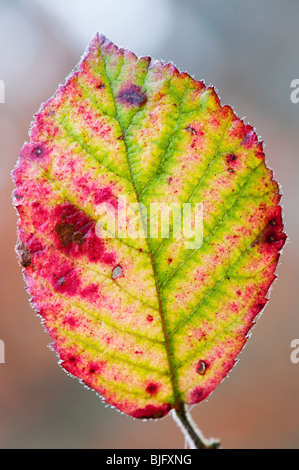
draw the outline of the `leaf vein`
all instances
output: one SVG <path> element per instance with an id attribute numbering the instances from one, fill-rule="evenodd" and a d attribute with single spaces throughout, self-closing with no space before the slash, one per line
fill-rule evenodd
<path id="1" fill-rule="evenodd" d="M 207 297 L 213 292 L 215 287 L 219 285 L 228 276 L 231 269 L 235 266 L 236 266 L 239 261 L 247 252 L 251 247 L 253 242 L 254 244 L 256 240 L 257 240 L 263 231 L 265 229 L 262 229 L 249 244 L 246 249 L 242 251 L 238 257 L 233 263 L 233 264 L 229 266 L 228 270 L 224 272 L 223 276 L 218 280 L 204 296 L 200 301 L 194 308 L 185 318 L 181 320 L 177 326 L 169 333 L 169 337 L 176 333 L 181 326 L 197 311 L 206 298 Z"/>
<path id="2" fill-rule="evenodd" d="M 194 249 L 189 254 L 168 276 L 160 285 L 160 288 L 164 287 L 174 274 L 182 267 L 191 256 L 203 246 L 207 243 L 207 241 L 212 235 L 221 225 L 225 219 L 229 214 L 233 208 L 237 203 L 241 197 L 241 195 L 247 184 L 249 179 L 253 175 L 256 170 L 262 163 L 261 161 L 255 168 L 251 170 L 246 179 L 243 186 L 241 188 L 233 203 L 226 211 L 222 217 L 206 237 L 205 237 L 201 246 Z"/>

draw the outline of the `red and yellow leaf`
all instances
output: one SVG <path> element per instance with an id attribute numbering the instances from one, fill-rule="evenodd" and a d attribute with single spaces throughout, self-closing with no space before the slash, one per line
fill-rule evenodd
<path id="1" fill-rule="evenodd" d="M 177 70 L 175 66 L 144 57 L 138 58 L 131 52 L 118 48 L 103 36 L 96 35 L 76 69 L 48 102 L 42 105 L 30 129 L 30 141 L 23 146 L 13 176 L 15 184 L 14 202 L 19 214 L 17 247 L 32 305 L 43 320 L 64 369 L 98 392 L 110 404 L 135 418 L 159 418 L 184 403 L 193 404 L 205 399 L 229 372 L 245 343 L 256 317 L 266 304 L 266 296 L 273 281 L 280 251 L 285 243 L 281 213 L 279 188 L 265 162 L 263 148 L 253 128 L 238 118 L 229 106 L 222 106 L 214 89 Z M 160 231 L 155 238 L 149 232 L 149 210 L 156 205 L 183 208 L 188 204 L 202 206 L 202 241 L 195 246 L 185 245 L 188 237 L 174 238 L 175 216 L 170 223 L 170 235 L 165 237 Z M 104 237 L 104 227 L 98 225 L 99 209 L 105 202 L 119 219 L 125 202 L 131 207 L 125 215 L 125 223 L 134 224 L 137 208 L 144 207 L 138 237 L 126 232 L 124 236 Z"/>

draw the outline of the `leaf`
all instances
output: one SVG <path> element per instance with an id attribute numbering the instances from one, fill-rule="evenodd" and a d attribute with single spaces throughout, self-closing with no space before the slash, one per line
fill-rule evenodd
<path id="1" fill-rule="evenodd" d="M 24 144 L 13 177 L 15 183 L 14 202 L 19 214 L 17 247 L 32 305 L 42 319 L 63 368 L 100 394 L 108 404 L 135 418 L 157 418 L 165 416 L 171 409 L 179 409 L 182 403 L 193 404 L 206 399 L 233 367 L 257 316 L 267 302 L 266 295 L 274 279 L 279 255 L 286 238 L 283 232 L 279 189 L 264 161 L 263 146 L 252 127 L 238 118 L 229 106 L 222 106 L 214 89 L 167 64 L 146 57 L 138 58 L 131 52 L 118 48 L 103 36 L 96 35 L 77 68 L 53 97 L 40 108 L 30 129 L 30 142 Z M 188 205 L 202 210 L 202 239 L 190 247 L 188 232 L 174 238 L 178 214 L 173 213 L 168 236 L 164 234 L 164 218 L 155 238 L 149 232 L 151 207 L 170 207 L 183 209 Z M 120 226 L 116 237 L 109 236 L 109 217 Z M 104 220 L 98 215 L 104 206 L 110 210 L 110 216 Z M 130 233 L 121 231 L 131 224 Z M 189 234 L 194 233 L 194 219 Z"/>

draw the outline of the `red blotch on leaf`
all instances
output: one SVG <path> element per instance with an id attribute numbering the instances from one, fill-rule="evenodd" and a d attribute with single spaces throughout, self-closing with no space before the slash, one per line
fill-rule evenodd
<path id="1" fill-rule="evenodd" d="M 108 203 L 111 204 L 116 210 L 118 207 L 118 203 L 116 198 L 112 192 L 110 186 L 99 189 L 95 192 L 94 199 L 96 205 L 104 203 Z"/>
<path id="2" fill-rule="evenodd" d="M 276 206 L 275 213 L 270 216 L 268 223 L 263 232 L 258 240 L 266 250 L 274 250 L 275 252 L 279 252 L 285 244 L 286 239 L 286 235 L 283 231 L 283 226 L 281 213 L 282 211 L 281 206 Z"/>
<path id="3" fill-rule="evenodd" d="M 54 211 L 54 217 L 56 221 L 55 230 L 57 237 L 57 244 L 59 249 L 71 257 L 77 258 L 86 255 L 90 262 L 101 262 L 107 264 L 115 264 L 115 254 L 106 252 L 103 240 L 97 237 L 95 230 L 95 221 L 91 220 L 85 213 L 70 203 L 65 203 L 56 207 Z"/>
<path id="4" fill-rule="evenodd" d="M 54 272 L 52 276 L 52 285 L 55 291 L 59 293 L 65 293 L 71 296 L 78 294 L 80 287 L 81 282 L 78 276 L 74 267 L 68 263 L 66 263 L 56 269 L 58 270 Z"/>
<path id="5" fill-rule="evenodd" d="M 62 360 L 61 362 L 61 366 L 68 372 L 76 376 L 78 375 L 78 371 L 82 366 L 82 360 L 80 356 L 72 352 L 61 352 L 60 350 L 59 354 Z"/>
<path id="6" fill-rule="evenodd" d="M 191 393 L 190 399 L 190 403 L 193 404 L 199 403 L 199 402 L 203 400 L 209 395 L 210 391 L 201 387 L 196 387 Z"/>
<path id="7" fill-rule="evenodd" d="M 258 140 L 257 136 L 254 130 L 250 125 L 246 125 L 245 127 L 245 131 L 247 131 L 247 132 L 244 138 L 240 144 L 246 148 L 251 148 L 255 145 L 257 144 Z"/>
<path id="8" fill-rule="evenodd" d="M 95 302 L 99 297 L 99 287 L 97 284 L 93 283 L 83 289 L 82 288 L 81 294 L 83 298 L 88 299 L 89 302 Z"/>
<path id="9" fill-rule="evenodd" d="M 94 374 L 101 374 L 106 364 L 106 362 L 105 361 L 101 361 L 97 362 L 93 361 L 94 362 L 90 362 L 88 368 L 88 373 L 93 375 Z"/>
<path id="10" fill-rule="evenodd" d="M 146 392 L 152 396 L 153 396 L 157 394 L 159 389 L 159 384 L 156 383 L 152 383 L 152 382 L 148 384 L 146 388 Z"/>
<path id="11" fill-rule="evenodd" d="M 150 404 L 143 408 L 138 409 L 131 413 L 130 412 L 131 416 L 140 419 L 156 419 L 161 418 L 168 414 L 168 413 L 172 407 L 168 404 L 167 403 L 157 407 L 159 406 L 150 405 Z"/>
<path id="12" fill-rule="evenodd" d="M 67 315 L 63 320 L 63 325 L 64 325 L 70 328 L 70 329 L 74 329 L 76 327 L 80 324 L 80 321 L 75 316 L 71 315 Z"/>

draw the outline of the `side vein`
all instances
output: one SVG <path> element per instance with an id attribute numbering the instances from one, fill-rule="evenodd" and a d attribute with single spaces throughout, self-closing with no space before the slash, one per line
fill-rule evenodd
<path id="1" fill-rule="evenodd" d="M 264 228 L 255 236 L 255 237 L 253 241 L 251 240 L 248 246 L 244 249 L 233 263 L 224 273 L 222 277 L 218 280 L 204 296 L 200 301 L 188 315 L 178 323 L 178 325 L 169 333 L 169 337 L 176 333 L 181 326 L 196 312 L 205 300 L 214 290 L 217 286 L 223 282 L 223 281 L 228 275 L 230 271 L 233 267 L 237 265 L 238 261 L 245 255 L 252 245 L 254 243 L 257 241 L 261 233 L 263 232 Z"/>
<path id="2" fill-rule="evenodd" d="M 207 243 L 207 241 L 219 227 L 232 210 L 241 198 L 242 193 L 246 186 L 250 178 L 263 162 L 263 161 L 260 163 L 253 169 L 251 171 L 248 175 L 243 186 L 242 186 L 233 203 L 227 210 L 222 217 L 210 232 L 205 238 L 201 246 L 196 248 L 189 253 L 190 254 L 186 257 L 184 259 L 168 276 L 165 280 L 161 283 L 160 288 L 164 287 L 165 285 L 170 279 L 185 263 L 192 255 Z"/>

